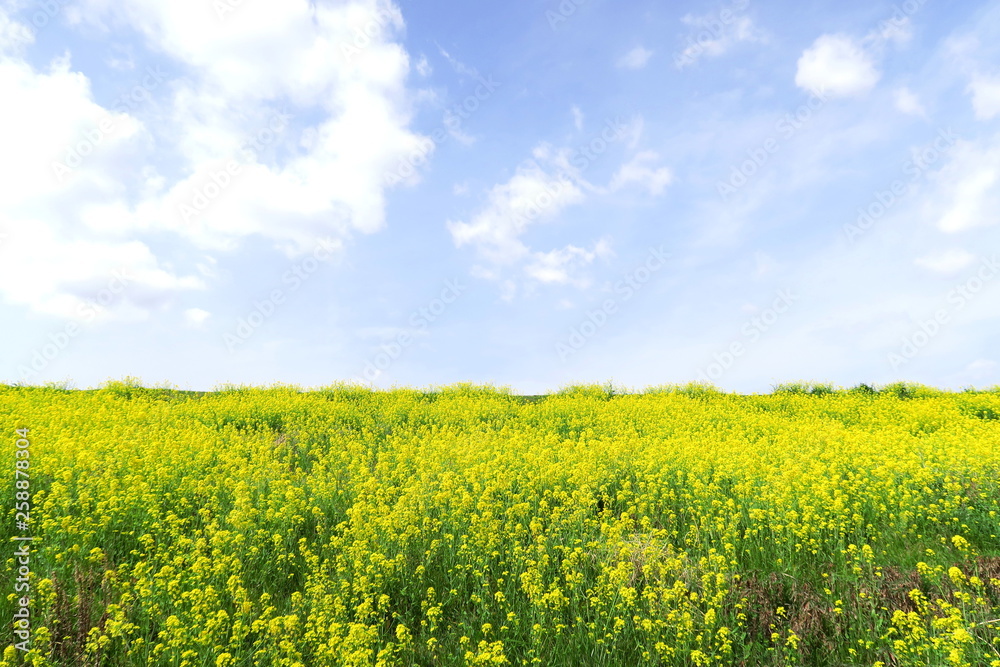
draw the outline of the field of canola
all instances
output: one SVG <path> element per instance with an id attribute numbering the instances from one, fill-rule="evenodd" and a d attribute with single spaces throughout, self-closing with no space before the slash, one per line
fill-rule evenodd
<path id="1" fill-rule="evenodd" d="M 341 387 L 307 392 L 292 387 L 236 388 L 201 395 L 113 381 L 97 392 L 0 386 L 4 507 L 1 611 L 7 628 L 0 665 L 320 666 L 461 665 L 623 666 L 658 665 L 1000 665 L 1000 391 L 944 393 L 921 387 L 734 395 L 695 386 L 619 395 L 599 387 L 580 387 L 547 397 L 517 397 L 498 389 L 460 385 L 429 392 Z M 16 602 L 15 521 L 15 430 L 27 428 L 31 445 L 31 652 L 18 651 L 10 629 Z"/>

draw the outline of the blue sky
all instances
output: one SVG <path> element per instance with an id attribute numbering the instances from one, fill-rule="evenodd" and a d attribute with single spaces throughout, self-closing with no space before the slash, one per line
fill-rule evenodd
<path id="1" fill-rule="evenodd" d="M 730 391 L 766 392 L 776 383 L 807 379 L 847 386 L 905 380 L 952 388 L 1000 385 L 1000 263 L 1000 3 L 882 2 L 612 2 L 579 0 L 497 3 L 174 1 L 0 1 L 0 315 L 3 323 L 0 381 L 36 384 L 67 379 L 82 388 L 125 376 L 197 390 L 225 383 L 326 385 L 340 381 L 425 387 L 471 380 L 538 394 L 570 383 L 611 381 L 626 388 L 704 380 Z"/>

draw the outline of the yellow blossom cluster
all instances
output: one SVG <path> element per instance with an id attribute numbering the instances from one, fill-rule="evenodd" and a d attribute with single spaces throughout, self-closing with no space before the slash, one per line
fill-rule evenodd
<path id="1" fill-rule="evenodd" d="M 624 395 L 586 386 L 543 397 L 519 397 L 499 388 L 458 385 L 427 392 L 407 389 L 380 392 L 346 385 L 317 390 L 232 387 L 205 395 L 112 382 L 95 392 L 0 386 L 0 417 L 7 443 L 1 457 L 12 481 L 1 485 L 5 544 L 14 545 L 14 481 L 16 429 L 28 429 L 31 442 L 31 651 L 6 646 L 0 665 L 326 666 L 479 665 L 729 665 L 744 664 L 991 665 L 1000 652 L 1000 526 L 1000 392 L 974 392 L 900 396 L 884 393 L 734 395 L 692 387 Z M 9 547 L 3 577 L 10 592 L 18 569 Z M 6 593 L 0 613 L 11 619 L 18 595 Z"/>

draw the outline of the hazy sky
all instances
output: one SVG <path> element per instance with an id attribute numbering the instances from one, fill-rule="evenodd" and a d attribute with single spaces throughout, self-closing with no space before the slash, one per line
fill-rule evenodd
<path id="1" fill-rule="evenodd" d="M 128 375 L 197 390 L 226 383 L 325 385 L 349 380 L 424 387 L 462 381 L 508 385 L 519 393 L 540 393 L 573 382 L 606 382 L 632 387 L 706 380 L 728 390 L 763 393 L 779 382 L 813 380 L 845 385 L 906 380 L 952 388 L 1000 385 L 1000 2 L 610 2 L 603 0 L 479 2 L 263 2 L 259 0 L 0 0 L 0 381 L 38 383 L 70 379 L 81 388 Z"/>

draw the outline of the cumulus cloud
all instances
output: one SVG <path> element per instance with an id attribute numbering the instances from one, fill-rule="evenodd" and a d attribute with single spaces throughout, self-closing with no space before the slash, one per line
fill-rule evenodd
<path id="1" fill-rule="evenodd" d="M 808 91 L 822 91 L 830 95 L 846 97 L 864 94 L 873 88 L 880 78 L 872 57 L 859 42 L 844 34 L 822 35 L 804 52 L 798 61 L 795 84 Z"/>
<path id="2" fill-rule="evenodd" d="M 290 256 L 310 251 L 318 239 L 374 232 L 384 227 L 386 174 L 428 141 L 410 130 L 409 56 L 394 40 L 405 24 L 396 5 L 374 0 L 320 3 L 297 0 L 279 5 L 246 2 L 220 15 L 216 3 L 83 0 L 63 11 L 70 25 L 96 32 L 130 28 L 140 35 L 146 49 L 163 57 L 163 66 L 125 74 L 134 77 L 127 94 L 111 102 L 95 99 L 87 73 L 76 67 L 68 50 L 43 68 L 25 61 L 23 46 L 31 41 L 31 31 L 0 8 L 0 89 L 18 104 L 0 105 L 0 144 L 13 159 L 0 159 L 0 221 L 10 235 L 2 273 L 31 268 L 32 284 L 2 276 L 0 296 L 43 312 L 70 316 L 79 304 L 72 285 L 99 283 L 122 265 L 131 269 L 133 305 L 165 302 L 174 291 L 204 287 L 203 279 L 178 273 L 162 260 L 152 239 L 171 235 L 197 252 L 231 251 L 249 236 L 260 236 Z"/>
<path id="3" fill-rule="evenodd" d="M 28 307 L 40 313 L 67 318 L 79 318 L 95 296 L 124 272 L 131 277 L 122 283 L 110 310 L 101 309 L 101 317 L 121 316 L 135 317 L 146 306 L 162 303 L 174 291 L 203 287 L 198 277 L 176 275 L 164 268 L 147 244 L 128 236 L 130 213 L 122 198 L 131 181 L 118 171 L 119 164 L 128 163 L 134 149 L 130 143 L 145 136 L 143 125 L 129 114 L 106 110 L 93 101 L 87 79 L 71 69 L 70 59 L 59 57 L 40 73 L 19 57 L 0 58 L 0 87 L 19 102 L 0 106 L 0 142 L 8 151 L 0 161 L 0 223 L 9 238 L 0 248 L 0 295 L 8 302 Z M 53 167 L 67 161 L 67 154 L 75 154 L 81 161 L 70 176 Z"/>
<path id="4" fill-rule="evenodd" d="M 147 245 L 137 241 L 92 240 L 83 235 L 59 234 L 41 221 L 33 224 L 7 225 L 9 240 L 0 245 L 0 289 L 8 302 L 29 307 L 37 312 L 68 319 L 116 318 L 125 319 L 143 318 L 147 310 L 162 305 L 177 291 L 204 288 L 203 280 L 194 276 L 178 276 L 162 267 Z"/>
<path id="5" fill-rule="evenodd" d="M 895 16 L 860 39 L 842 33 L 821 35 L 802 55 L 797 62 L 796 84 L 809 91 L 825 91 L 835 96 L 847 97 L 861 95 L 872 89 L 882 77 L 876 62 L 885 55 L 887 45 L 904 46 L 912 39 L 912 27 L 909 17 Z M 900 87 L 894 93 L 896 107 L 905 113 L 923 116 L 923 111 L 915 95 L 905 87 Z"/>

